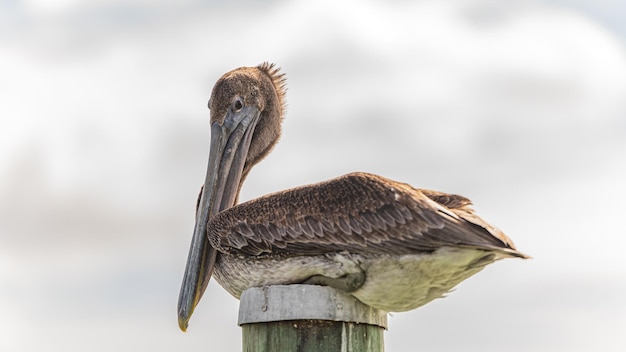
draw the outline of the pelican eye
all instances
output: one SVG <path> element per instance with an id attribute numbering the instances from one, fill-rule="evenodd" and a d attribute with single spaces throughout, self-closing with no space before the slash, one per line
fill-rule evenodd
<path id="1" fill-rule="evenodd" d="M 234 111 L 238 111 L 242 109 L 243 107 L 243 103 L 241 99 L 239 98 L 238 98 L 233 102 L 232 106 Z"/>

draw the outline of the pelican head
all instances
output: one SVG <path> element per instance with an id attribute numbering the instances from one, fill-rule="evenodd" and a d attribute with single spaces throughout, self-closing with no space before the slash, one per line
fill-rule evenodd
<path id="1" fill-rule="evenodd" d="M 181 330 L 185 331 L 192 314 L 206 288 L 211 276 L 218 252 L 207 242 L 207 221 L 221 211 L 231 207 L 237 202 L 241 184 L 253 166 L 266 156 L 279 139 L 281 132 L 281 122 L 285 106 L 285 77 L 274 64 L 264 63 L 255 67 L 242 67 L 226 73 L 216 82 L 209 101 L 211 136 L 208 167 L 205 181 L 198 201 L 194 231 L 178 303 L 178 319 Z"/>

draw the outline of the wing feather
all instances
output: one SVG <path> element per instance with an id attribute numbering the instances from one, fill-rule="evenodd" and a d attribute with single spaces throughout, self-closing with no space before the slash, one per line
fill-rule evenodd
<path id="1" fill-rule="evenodd" d="M 524 257 L 503 233 L 474 214 L 468 198 L 439 192 L 419 189 L 375 175 L 363 173 L 353 173 L 328 181 L 272 194 L 235 206 L 217 214 L 208 224 L 208 236 L 212 246 L 223 253 L 250 256 L 266 254 L 293 255 L 310 255 L 345 251 L 363 253 L 390 254 L 406 254 L 420 252 L 431 252 L 443 246 L 458 246 L 500 251 L 510 255 Z"/>

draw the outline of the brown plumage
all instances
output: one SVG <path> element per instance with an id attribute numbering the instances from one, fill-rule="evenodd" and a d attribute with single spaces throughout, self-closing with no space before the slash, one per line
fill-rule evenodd
<path id="1" fill-rule="evenodd" d="M 528 257 L 516 250 L 511 240 L 499 230 L 487 223 L 475 214 L 468 199 L 462 196 L 420 189 L 376 175 L 358 172 L 324 182 L 275 193 L 237 205 L 238 194 L 243 181 L 253 166 L 268 154 L 278 140 L 285 107 L 285 78 L 273 64 L 265 63 L 256 67 L 239 68 L 222 76 L 215 85 L 210 100 L 212 137 L 207 177 L 198 201 L 197 220 L 179 302 L 179 324 L 183 331 L 212 274 L 228 292 L 238 298 L 246 288 L 276 284 L 304 283 L 328 285 L 352 294 L 366 304 L 387 311 L 401 311 L 413 309 L 443 295 L 460 282 L 479 271 L 487 264 L 505 257 Z"/>
<path id="2" fill-rule="evenodd" d="M 224 254 L 254 256 L 279 254 L 286 255 L 308 255 L 342 251 L 394 255 L 418 253 L 430 253 L 443 246 L 454 246 L 494 250 L 513 256 L 524 256 L 515 251 L 510 240 L 500 231 L 489 225 L 473 213 L 468 199 L 460 196 L 418 189 L 375 175 L 364 173 L 352 173 L 332 180 L 280 192 L 237 205 L 218 214 L 209 221 L 208 239 L 213 247 Z"/>

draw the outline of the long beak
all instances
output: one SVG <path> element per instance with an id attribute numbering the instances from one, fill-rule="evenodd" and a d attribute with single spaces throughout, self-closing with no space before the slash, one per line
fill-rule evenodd
<path id="1" fill-rule="evenodd" d="M 217 121 L 211 124 L 211 138 L 208 167 L 206 177 L 196 212 L 196 220 L 178 303 L 178 322 L 181 330 L 186 331 L 190 317 L 208 285 L 218 254 L 217 250 L 212 247 L 207 238 L 207 225 L 209 220 L 220 211 L 232 207 L 236 200 L 238 193 L 244 166 L 256 124 L 260 115 L 258 108 L 251 106 L 242 109 L 237 112 L 228 111 L 222 125 Z"/>

